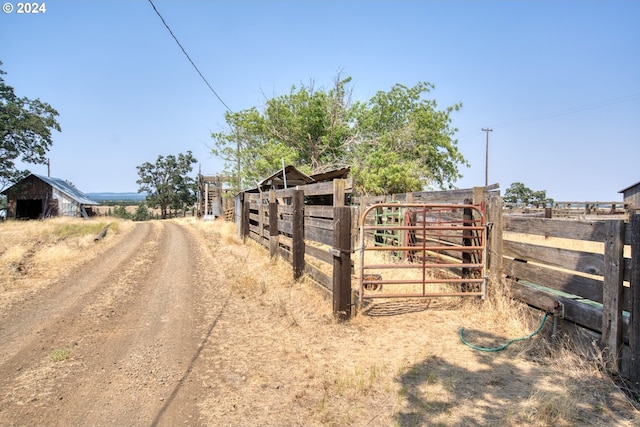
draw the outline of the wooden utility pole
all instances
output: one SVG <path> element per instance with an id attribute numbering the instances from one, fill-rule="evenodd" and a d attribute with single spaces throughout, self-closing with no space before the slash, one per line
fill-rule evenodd
<path id="1" fill-rule="evenodd" d="M 486 148 L 485 153 L 486 151 L 485 166 L 485 187 L 489 186 L 488 185 L 488 163 L 489 155 L 488 157 L 489 147 L 489 132 L 493 131 L 493 129 L 489 128 L 482 128 L 482 129 L 486 134 Z"/>

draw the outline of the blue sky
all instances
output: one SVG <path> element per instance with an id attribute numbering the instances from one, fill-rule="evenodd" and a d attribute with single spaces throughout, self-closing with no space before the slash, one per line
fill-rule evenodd
<path id="1" fill-rule="evenodd" d="M 157 8 L 207 80 L 232 111 L 261 106 L 267 98 L 286 94 L 292 85 L 314 81 L 316 86 L 329 88 L 338 71 L 353 78 L 353 100 L 366 100 L 379 90 L 388 90 L 397 82 L 411 87 L 421 80 L 435 84 L 431 95 L 442 109 L 460 101 L 464 108 L 452 115 L 460 150 L 472 166 L 460 168 L 464 177 L 454 184 L 461 189 L 485 184 L 485 127 L 494 129 L 489 136 L 489 183 L 500 183 L 503 192 L 512 182 L 520 181 L 533 190 L 546 190 L 549 197 L 565 201 L 621 201 L 618 191 L 640 181 L 640 2 L 624 1 L 196 1 L 153 0 Z M 147 0 L 77 1 L 49 0 L 44 14 L 0 13 L 0 58 L 5 80 L 20 96 L 37 97 L 58 109 L 62 133 L 56 133 L 50 155 L 52 176 L 69 180 L 84 192 L 137 192 L 137 166 L 159 156 L 193 151 L 204 174 L 221 173 L 223 163 L 210 155 L 211 132 L 223 130 L 225 108 L 196 73 Z M 32 172 L 46 174 L 46 166 L 29 165 Z"/>

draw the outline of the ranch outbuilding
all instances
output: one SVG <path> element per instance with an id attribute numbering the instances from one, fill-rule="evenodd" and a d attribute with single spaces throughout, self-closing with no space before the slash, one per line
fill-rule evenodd
<path id="1" fill-rule="evenodd" d="M 634 210 L 640 212 L 640 181 L 618 192 L 623 194 L 623 198 L 625 205 L 629 205 L 629 209 Z"/>
<path id="2" fill-rule="evenodd" d="M 7 219 L 39 219 L 58 216 L 79 217 L 87 218 L 93 214 L 92 207 L 100 204 L 92 200 L 88 196 L 63 179 L 34 174 L 30 174 L 25 178 L 0 193 L 7 196 Z"/>

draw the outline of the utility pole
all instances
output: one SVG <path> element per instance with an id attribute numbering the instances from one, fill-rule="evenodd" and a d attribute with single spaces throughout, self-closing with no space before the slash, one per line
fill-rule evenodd
<path id="1" fill-rule="evenodd" d="M 488 153 L 489 149 L 489 132 L 493 131 L 493 129 L 489 128 L 482 128 L 482 129 L 486 134 L 486 145 L 485 172 L 485 187 L 489 186 L 488 185 L 488 161 L 489 157 Z"/>

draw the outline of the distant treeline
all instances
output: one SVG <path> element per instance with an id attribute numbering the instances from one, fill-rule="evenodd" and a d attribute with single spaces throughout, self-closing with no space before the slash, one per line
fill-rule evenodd
<path id="1" fill-rule="evenodd" d="M 136 193 L 128 192 L 126 193 L 87 193 L 87 196 L 93 200 L 99 203 L 109 205 L 136 205 L 145 200 L 147 195 L 144 193 Z"/>

